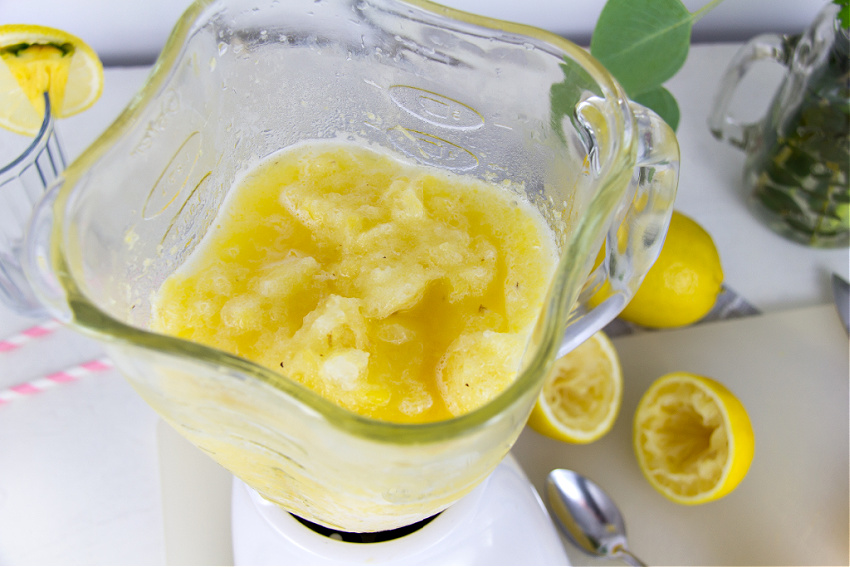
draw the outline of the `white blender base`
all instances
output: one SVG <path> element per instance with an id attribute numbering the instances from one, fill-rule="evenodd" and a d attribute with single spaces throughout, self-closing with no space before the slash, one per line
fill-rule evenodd
<path id="1" fill-rule="evenodd" d="M 470 493 L 417 531 L 397 539 L 376 543 L 354 543 L 341 541 L 316 533 L 279 507 L 265 500 L 238 479 L 234 479 L 232 499 L 232 530 L 235 565 L 352 565 L 375 564 L 412 565 L 439 564 L 478 565 L 567 565 L 568 561 L 562 542 L 538 494 L 510 453 L 490 476 Z"/>

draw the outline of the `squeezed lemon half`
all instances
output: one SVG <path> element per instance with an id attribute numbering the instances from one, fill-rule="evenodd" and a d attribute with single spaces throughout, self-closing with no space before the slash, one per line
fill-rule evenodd
<path id="1" fill-rule="evenodd" d="M 717 500 L 733 491 L 746 475 L 754 456 L 754 432 L 744 405 L 721 383 L 706 377 L 680 372 L 663 375 L 653 383 L 640 400 L 635 414 L 633 428 L 633 444 L 640 469 L 653 487 L 675 503 L 694 505 Z"/>
<path id="2" fill-rule="evenodd" d="M 79 38 L 61 30 L 43 26 L 19 24 L 0 25 L 0 127 L 25 135 L 32 136 L 38 132 L 44 117 L 44 93 L 48 93 L 53 115 L 58 118 L 68 117 L 89 108 L 101 95 L 103 84 L 103 72 L 102 65 L 94 50 Z"/>
<path id="3" fill-rule="evenodd" d="M 613 345 L 605 333 L 599 331 L 574 350 L 557 360 L 546 379 L 541 393 L 527 424 L 541 434 L 570 443 L 589 443 L 602 437 L 611 429 L 619 412 L 622 398 L 623 379 L 619 358 Z"/>

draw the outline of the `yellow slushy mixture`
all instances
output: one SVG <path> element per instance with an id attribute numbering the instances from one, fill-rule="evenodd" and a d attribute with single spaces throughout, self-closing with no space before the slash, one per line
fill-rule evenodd
<path id="1" fill-rule="evenodd" d="M 358 146 L 336 143 L 302 145 L 273 156 L 243 179 L 190 261 L 166 280 L 154 300 L 153 329 L 212 346 L 253 360 L 309 387 L 331 401 L 360 414 L 393 422 L 424 422 L 449 418 L 475 409 L 498 394 L 515 378 L 529 333 L 540 310 L 555 263 L 554 241 L 536 210 L 508 190 L 479 181 L 405 163 Z"/>

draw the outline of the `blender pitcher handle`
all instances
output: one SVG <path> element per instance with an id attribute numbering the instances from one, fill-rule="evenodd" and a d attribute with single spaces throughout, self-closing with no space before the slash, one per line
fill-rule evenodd
<path id="1" fill-rule="evenodd" d="M 557 355 L 562 356 L 576 347 L 615 318 L 632 298 L 659 254 L 669 225 L 678 184 L 679 154 L 678 142 L 672 129 L 654 112 L 634 102 L 629 102 L 637 128 L 638 147 L 635 168 L 630 184 L 630 194 L 635 195 L 619 222 L 614 222 L 607 234 L 604 259 L 592 274 L 577 303 L 584 313 L 569 325 Z M 605 298 L 596 304 L 593 300 L 601 296 Z"/>
<path id="2" fill-rule="evenodd" d="M 752 39 L 739 50 L 730 63 L 721 81 L 708 122 L 709 129 L 718 140 L 723 140 L 740 149 L 749 149 L 758 139 L 758 134 L 761 128 L 759 123 L 742 123 L 730 115 L 728 110 L 740 81 L 747 73 L 754 62 L 765 59 L 773 60 L 788 67 L 793 51 L 793 43 L 798 38 L 781 36 L 774 34 L 762 34 Z"/>

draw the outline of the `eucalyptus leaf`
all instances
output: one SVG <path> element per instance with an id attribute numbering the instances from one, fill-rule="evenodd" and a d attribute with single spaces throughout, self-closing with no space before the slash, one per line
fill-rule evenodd
<path id="1" fill-rule="evenodd" d="M 777 188 L 765 184 L 760 187 L 757 196 L 765 207 L 778 213 L 784 216 L 794 214 L 803 216 L 804 212 L 800 205 L 785 191 L 781 188 Z"/>
<path id="2" fill-rule="evenodd" d="M 631 97 L 653 90 L 674 75 L 683 65 L 689 49 L 692 25 L 696 17 L 678 0 L 607 0 L 592 35 L 590 50 L 592 54 L 613 74 Z"/>
<path id="3" fill-rule="evenodd" d="M 850 28 L 850 1 L 846 0 L 833 0 L 834 3 L 840 7 L 838 17 L 841 23 L 842 27 L 846 28 Z"/>
<path id="4" fill-rule="evenodd" d="M 677 128 L 680 118 L 680 110 L 675 98 L 668 90 L 663 87 L 658 87 L 655 89 L 639 94 L 633 98 L 634 101 L 649 108 L 655 112 L 675 131 Z"/>
<path id="5" fill-rule="evenodd" d="M 550 86 L 551 126 L 561 139 L 565 141 L 561 122 L 565 117 L 573 121 L 576 107 L 586 93 L 598 94 L 598 88 L 589 73 L 574 61 L 566 58 L 560 67 L 564 75 L 564 80 Z"/>

